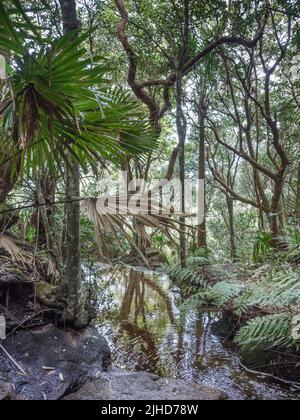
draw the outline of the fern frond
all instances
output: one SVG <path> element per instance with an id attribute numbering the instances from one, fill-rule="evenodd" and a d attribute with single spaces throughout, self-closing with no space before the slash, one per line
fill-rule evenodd
<path id="1" fill-rule="evenodd" d="M 263 317 L 258 317 L 251 321 L 245 326 L 241 328 L 235 338 L 236 343 L 241 346 L 242 351 L 246 352 L 250 352 L 254 350 L 260 349 L 264 350 L 270 346 L 274 346 L 281 347 L 279 346 L 289 347 L 293 345 L 294 341 L 292 335 L 292 315 L 290 314 L 283 313 L 279 314 L 271 315 Z"/>
<path id="2" fill-rule="evenodd" d="M 192 285 L 203 288 L 207 287 L 207 281 L 203 277 L 202 273 L 200 272 L 199 267 L 195 268 L 194 266 L 190 266 L 186 268 L 182 268 L 176 265 L 177 266 L 164 266 L 163 271 L 178 285 L 183 286 Z"/>
<path id="3" fill-rule="evenodd" d="M 231 303 L 237 297 L 242 293 L 246 286 L 241 283 L 229 282 L 220 282 L 209 288 L 206 294 L 206 299 L 210 301 L 217 307 L 223 308 Z"/>
<path id="4" fill-rule="evenodd" d="M 298 269 L 289 267 L 286 268 L 279 271 L 277 270 L 273 270 L 265 275 L 261 280 L 257 281 L 250 286 L 240 300 L 242 302 L 247 306 L 258 306 L 282 308 L 288 307 L 292 305 L 297 305 L 300 301 L 300 274 Z"/>

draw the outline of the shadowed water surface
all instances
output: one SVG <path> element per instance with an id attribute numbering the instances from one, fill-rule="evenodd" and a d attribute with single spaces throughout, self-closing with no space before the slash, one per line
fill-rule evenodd
<path id="1" fill-rule="evenodd" d="M 233 346 L 223 344 L 221 339 L 212 334 L 211 325 L 220 318 L 221 314 L 202 312 L 197 313 L 193 312 L 183 318 L 180 311 L 181 299 L 179 291 L 175 289 L 170 289 L 170 283 L 167 276 L 144 270 L 133 269 L 129 267 L 113 267 L 101 266 L 98 271 L 91 276 L 91 281 L 96 281 L 100 301 L 99 314 L 97 322 L 100 332 L 106 337 L 112 350 L 114 363 L 117 367 L 132 370 L 146 370 L 160 375 L 167 378 L 177 377 L 205 384 L 225 391 L 231 400 L 299 400 L 300 392 L 270 379 L 247 373 L 240 365 L 238 354 Z"/>

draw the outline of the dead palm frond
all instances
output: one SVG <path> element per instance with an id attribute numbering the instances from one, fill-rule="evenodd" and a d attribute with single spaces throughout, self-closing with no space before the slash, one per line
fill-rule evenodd
<path id="1" fill-rule="evenodd" d="M 152 198 L 142 197 L 139 201 L 139 206 L 135 208 L 131 208 L 129 203 L 132 196 L 122 195 L 115 195 L 97 199 L 89 199 L 84 202 L 84 207 L 87 215 L 94 225 L 96 238 L 101 257 L 107 256 L 107 247 L 103 239 L 103 235 L 108 235 L 113 237 L 122 248 L 124 239 L 128 242 L 131 248 L 135 249 L 147 266 L 150 265 L 143 249 L 138 246 L 133 238 L 138 235 L 144 244 L 152 242 L 146 228 L 151 228 L 161 231 L 175 247 L 178 247 L 175 236 L 180 230 L 182 223 L 175 219 L 180 216 L 190 217 L 188 214 L 176 213 L 170 209 L 162 205 L 159 201 Z"/>

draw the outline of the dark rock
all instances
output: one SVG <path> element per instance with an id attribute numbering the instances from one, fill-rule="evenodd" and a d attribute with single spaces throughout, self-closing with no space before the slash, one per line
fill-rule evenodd
<path id="1" fill-rule="evenodd" d="M 65 398 L 67 400 L 149 400 L 196 400 L 200 401 L 207 400 L 223 400 L 227 398 L 224 393 L 201 384 L 187 382 L 177 379 L 162 379 L 156 375 L 144 372 L 135 372 L 113 371 L 109 373 L 102 374 L 100 379 L 89 383 L 84 386 L 76 392 Z"/>
<path id="2" fill-rule="evenodd" d="M 20 285 L 24 283 L 24 276 L 20 275 L 22 274 L 16 270 L 8 270 L 4 267 L 0 265 L 0 289 L 5 289 L 9 287 L 14 286 Z"/>
<path id="3" fill-rule="evenodd" d="M 111 391 L 109 379 L 105 378 L 101 378 L 99 379 L 88 383 L 82 387 L 76 392 L 71 394 L 64 399 L 66 400 L 78 400 L 99 401 L 110 400 L 112 391 Z"/>
<path id="4" fill-rule="evenodd" d="M 218 337 L 220 337 L 227 340 L 231 340 L 234 338 L 238 324 L 238 320 L 233 315 L 224 313 L 221 319 L 217 321 L 212 324 L 211 329 L 212 333 Z"/>
<path id="5" fill-rule="evenodd" d="M 99 378 L 101 373 L 109 368 L 111 361 L 110 351 L 106 340 L 93 329 L 89 328 L 82 332 L 66 331 L 55 328 L 52 324 L 29 331 L 23 331 L 2 341 L 2 345 L 28 376 L 24 375 L 0 349 L 0 369 L 8 380 L 15 388 L 17 395 L 26 400 L 58 400 L 91 381 Z"/>

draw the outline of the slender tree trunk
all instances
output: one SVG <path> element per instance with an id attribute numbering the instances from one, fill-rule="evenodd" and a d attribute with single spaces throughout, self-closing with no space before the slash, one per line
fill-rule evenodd
<path id="1" fill-rule="evenodd" d="M 284 232 L 286 227 L 286 222 L 284 209 L 285 209 L 284 201 L 282 197 L 279 208 L 279 216 L 278 214 L 279 224 L 281 232 Z"/>
<path id="2" fill-rule="evenodd" d="M 198 111 L 199 133 L 199 179 L 204 181 L 205 186 L 206 177 L 205 165 L 206 165 L 205 142 L 205 117 L 206 111 L 204 106 L 200 105 Z M 198 229 L 198 248 L 207 248 L 207 240 L 206 223 L 206 219 L 205 214 L 203 222 Z M 204 201 L 205 199 L 205 187 L 204 188 Z"/>
<path id="3" fill-rule="evenodd" d="M 282 230 L 280 224 L 280 220 L 279 215 L 281 208 L 280 204 L 281 204 L 282 195 L 284 183 L 284 172 L 278 178 L 278 179 L 275 183 L 273 196 L 272 199 L 271 214 L 269 217 L 270 223 L 270 227 L 274 237 L 273 241 L 273 245 L 280 248 L 281 241 L 280 238 L 282 235 Z"/>
<path id="4" fill-rule="evenodd" d="M 70 202 L 80 197 L 80 167 L 77 161 L 69 154 L 69 163 L 70 165 L 67 169 L 66 199 L 68 203 L 67 208 L 66 239 L 66 263 L 65 261 L 66 270 L 64 282 L 62 289 L 66 299 L 67 306 L 65 316 L 65 320 L 74 326 L 80 328 L 86 326 L 88 322 L 85 316 L 84 305 L 84 300 L 82 294 L 81 261 L 80 232 L 80 205 L 79 201 Z M 63 22 L 64 34 L 79 29 L 80 24 L 77 17 L 76 4 L 76 0 L 60 0 Z"/>
<path id="5" fill-rule="evenodd" d="M 184 101 L 183 96 L 183 90 L 184 66 L 188 51 L 190 22 L 190 0 L 184 0 L 184 12 L 183 29 L 184 27 L 183 36 L 183 46 L 178 58 L 177 69 L 176 92 L 176 121 L 179 144 L 179 157 L 180 179 L 182 188 L 181 201 L 181 209 L 182 213 L 185 213 L 186 206 L 185 205 L 185 146 L 187 131 L 187 121 L 184 113 L 183 106 Z M 187 251 L 187 243 L 185 222 L 186 222 L 185 218 L 181 216 L 180 221 L 182 222 L 180 232 L 180 258 L 182 267 L 186 267 Z"/>
<path id="6" fill-rule="evenodd" d="M 296 203 L 296 218 L 298 226 L 300 227 L 300 164 L 299 162 L 298 171 L 297 186 Z"/>
<path id="7" fill-rule="evenodd" d="M 185 214 L 185 152 L 186 130 L 186 121 L 182 107 L 183 103 L 183 96 L 182 98 L 183 90 L 182 86 L 183 74 L 179 69 L 176 85 L 176 101 L 177 105 L 176 114 L 176 120 L 177 130 L 179 142 L 179 166 L 180 172 L 181 194 L 181 212 Z M 180 230 L 180 256 L 181 266 L 184 267 L 186 266 L 186 254 L 187 250 L 186 241 L 186 235 L 185 218 L 181 216 L 180 220 L 182 223 Z"/>
<path id="8" fill-rule="evenodd" d="M 80 26 L 80 23 L 77 17 L 76 2 L 76 0 L 59 0 L 61 8 L 63 20 L 63 29 L 65 34 L 75 30 L 78 30 Z"/>
<path id="9" fill-rule="evenodd" d="M 56 183 L 55 178 L 45 171 L 43 171 L 37 176 L 36 183 L 36 200 L 37 204 L 45 203 L 49 203 L 49 206 L 42 209 L 37 207 L 33 216 L 34 223 L 36 227 L 37 237 L 38 243 L 42 246 L 47 246 L 49 250 L 49 232 L 53 230 L 53 220 L 55 208 L 52 204 L 55 200 Z"/>
<path id="10" fill-rule="evenodd" d="M 234 217 L 234 204 L 232 199 L 228 196 L 226 198 L 228 210 L 228 212 L 229 220 L 228 218 L 229 223 L 230 243 L 231 257 L 233 261 L 237 261 L 237 253 L 236 238 L 235 234 Z"/>

